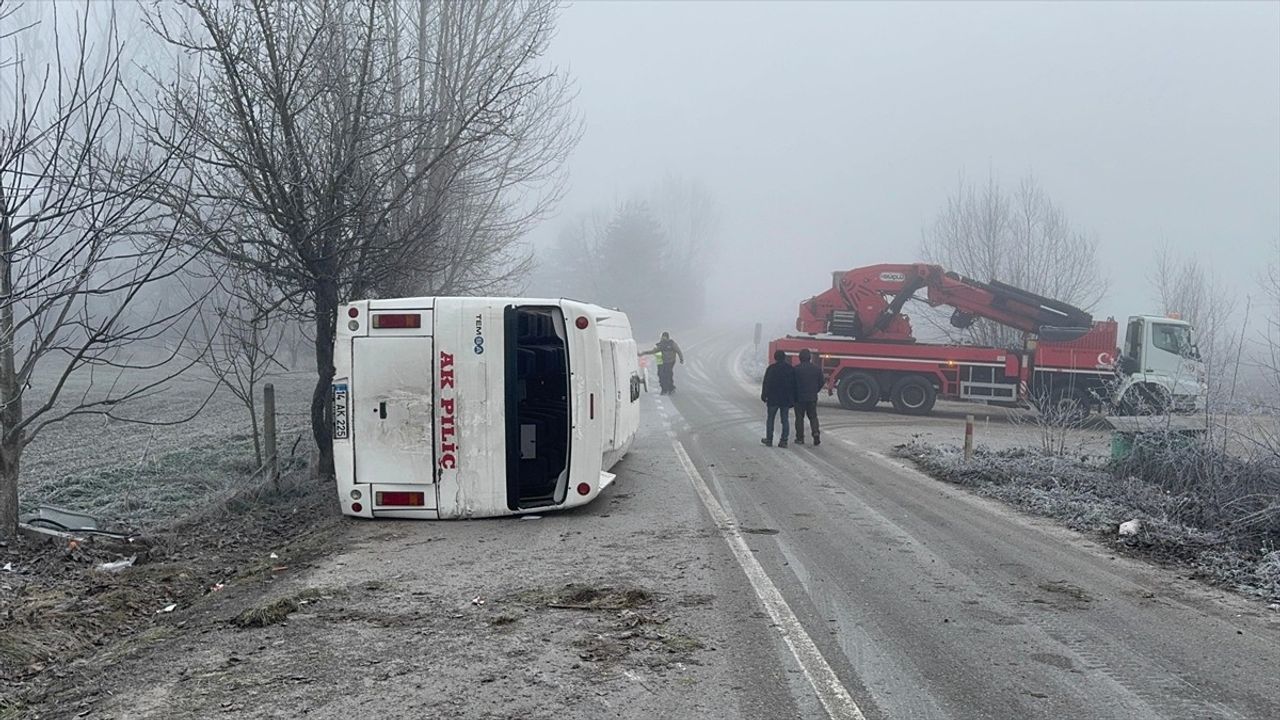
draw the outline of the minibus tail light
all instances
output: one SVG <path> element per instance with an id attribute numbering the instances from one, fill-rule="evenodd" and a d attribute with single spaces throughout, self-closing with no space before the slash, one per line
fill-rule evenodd
<path id="1" fill-rule="evenodd" d="M 579 316 L 575 322 L 576 327 L 581 330 L 585 330 L 589 325 L 589 319 L 585 316 Z"/>
<path id="2" fill-rule="evenodd" d="M 416 313 L 404 314 L 393 314 L 385 313 L 372 315 L 372 324 L 374 328 L 383 329 L 416 329 L 421 327 L 421 315 Z"/>
<path id="3" fill-rule="evenodd" d="M 424 505 L 424 493 L 420 492 L 386 492 L 380 491 L 375 494 L 375 505 L 382 506 L 421 507 Z"/>

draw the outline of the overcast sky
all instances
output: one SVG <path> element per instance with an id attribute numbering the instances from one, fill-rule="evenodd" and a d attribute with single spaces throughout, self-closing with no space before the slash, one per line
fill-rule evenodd
<path id="1" fill-rule="evenodd" d="M 670 172 L 702 180 L 716 195 L 723 210 L 721 262 L 711 284 L 711 296 L 750 318 L 791 320 L 797 302 L 829 286 L 829 271 L 881 262 L 915 262 L 922 229 L 945 202 L 960 173 L 983 180 L 989 170 L 1011 185 L 1029 171 L 1075 222 L 1098 236 L 1111 291 L 1096 314 L 1121 316 L 1157 310 L 1146 271 L 1150 256 L 1163 241 L 1201 258 L 1247 293 L 1280 239 L 1280 3 L 892 3 L 577 2 L 564 11 L 550 58 L 576 76 L 586 133 L 573 158 L 569 192 L 559 217 L 542 226 L 535 239 L 546 243 L 566 216 L 626 197 Z"/>

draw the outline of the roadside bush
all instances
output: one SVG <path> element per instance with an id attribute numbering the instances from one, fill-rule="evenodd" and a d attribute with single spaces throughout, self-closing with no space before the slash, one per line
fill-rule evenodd
<path id="1" fill-rule="evenodd" d="M 1133 476 L 1159 489 L 1174 499 L 1167 508 L 1172 517 L 1185 524 L 1222 535 L 1223 539 L 1237 549 L 1267 552 L 1280 548 L 1280 459 L 1273 457 L 1245 458 L 1206 444 L 1181 444 L 1161 442 L 1139 446 L 1127 459 L 1114 464 L 1113 469 L 1118 476 Z"/>
<path id="2" fill-rule="evenodd" d="M 1194 576 L 1250 594 L 1280 600 L 1280 465 L 1273 461 L 1244 459 L 1204 446 L 1148 445 L 1126 461 L 1111 463 L 1098 458 L 1063 457 L 1030 450 L 987 451 L 979 448 L 970 462 L 965 462 L 961 450 L 916 442 L 897 447 L 897 455 L 913 460 L 921 469 L 939 479 L 964 486 L 1037 515 L 1055 518 L 1075 530 L 1102 535 L 1110 544 L 1129 553 L 1191 568 Z M 1139 534 L 1119 537 L 1118 524 L 1135 519 L 1142 523 Z"/>

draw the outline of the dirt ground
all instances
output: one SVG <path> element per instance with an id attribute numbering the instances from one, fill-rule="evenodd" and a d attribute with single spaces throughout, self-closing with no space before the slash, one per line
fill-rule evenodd
<path id="1" fill-rule="evenodd" d="M 760 624 L 751 637 L 769 637 L 763 614 L 745 598 L 723 598 L 715 578 L 733 563 L 702 519 L 687 483 L 654 452 L 629 455 L 615 485 L 599 500 L 584 508 L 527 519 L 435 523 L 339 519 L 328 486 L 244 506 L 161 539 L 146 561 L 113 576 L 92 570 L 92 560 L 52 547 L 22 562 L 57 565 L 62 572 L 19 574 L 6 604 L 18 610 L 0 632 L 40 638 L 62 625 L 84 639 L 29 650 L 5 664 L 3 717 L 201 718 L 225 714 L 236 717 L 648 718 L 660 707 L 679 707 L 689 717 L 743 717 L 724 697 L 734 692 L 733 633 L 749 622 Z M 653 430 L 642 442 L 663 446 L 667 436 Z M 680 495 L 663 491 L 674 482 Z"/>
<path id="2" fill-rule="evenodd" d="M 80 542 L 24 540 L 0 550 L 0 642 L 0 718 L 89 716 L 95 702 L 113 692 L 112 684 L 104 681 L 104 671 L 123 661 L 137 648 L 185 633 L 193 608 L 238 593 L 264 593 L 303 567 L 326 548 L 337 527 L 331 498 L 303 473 L 284 480 L 279 489 L 245 490 L 157 534 L 142 536 L 131 545 L 90 539 Z M 114 572 L 101 569 L 103 563 L 130 560 L 134 565 Z"/>

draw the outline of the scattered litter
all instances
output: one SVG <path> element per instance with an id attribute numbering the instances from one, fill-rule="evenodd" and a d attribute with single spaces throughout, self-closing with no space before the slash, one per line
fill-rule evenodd
<path id="1" fill-rule="evenodd" d="M 0 570 L 6 572 L 14 572 L 12 562 L 7 562 Z"/>
<path id="2" fill-rule="evenodd" d="M 131 556 L 117 561 L 101 563 L 97 569 L 106 572 L 117 572 L 133 566 L 136 560 L 136 556 Z"/>
<path id="3" fill-rule="evenodd" d="M 521 520 L 537 520 L 541 519 L 541 516 L 537 515 L 525 515 L 521 517 Z"/>
<path id="4" fill-rule="evenodd" d="M 217 583 L 210 587 L 210 592 L 217 592 L 221 590 L 225 587 L 225 583 Z"/>
<path id="5" fill-rule="evenodd" d="M 156 614 L 172 613 L 176 609 L 177 605 L 176 603 L 172 603 L 157 611 Z"/>
<path id="6" fill-rule="evenodd" d="M 278 559 L 279 556 L 275 552 L 271 552 L 269 556 L 270 559 Z"/>
<path id="7" fill-rule="evenodd" d="M 479 596 L 475 596 L 471 601 L 473 605 L 480 606 L 484 605 L 486 601 L 483 597 Z"/>
<path id="8" fill-rule="evenodd" d="M 1138 534 L 1138 533 L 1141 528 L 1141 522 L 1135 519 L 1119 524 L 1119 534 L 1122 536 L 1130 536 Z"/>
<path id="9" fill-rule="evenodd" d="M 1269 610 L 1276 611 L 1280 611 L 1280 603 L 1273 603 L 1268 606 Z"/>
<path id="10" fill-rule="evenodd" d="M 288 565 L 282 565 L 280 566 L 276 566 L 271 568 L 272 572 L 282 572 L 288 569 Z"/>

